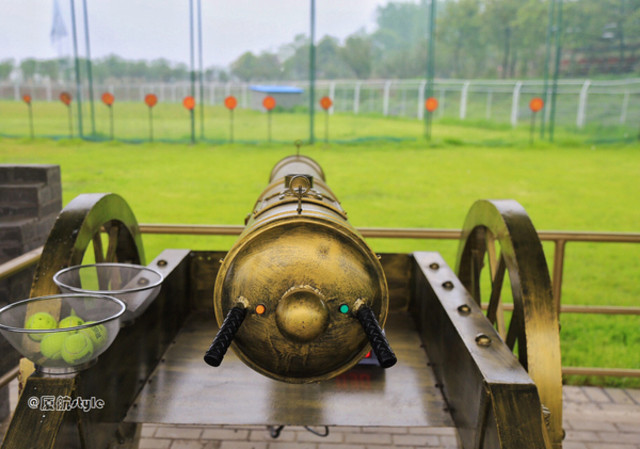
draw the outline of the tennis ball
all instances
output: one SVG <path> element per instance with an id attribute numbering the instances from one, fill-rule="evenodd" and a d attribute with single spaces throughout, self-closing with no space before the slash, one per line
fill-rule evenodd
<path id="1" fill-rule="evenodd" d="M 98 349 L 106 343 L 108 338 L 108 331 L 104 325 L 99 324 L 88 328 L 82 329 L 79 332 L 87 336 L 91 341 L 93 343 L 94 349 Z M 88 321 L 83 324 L 90 324 L 95 323 L 95 321 Z"/>
<path id="2" fill-rule="evenodd" d="M 69 364 L 74 365 L 88 361 L 93 356 L 93 345 L 90 339 L 84 333 L 76 332 L 66 337 L 62 345 L 61 352 L 63 360 Z"/>
<path id="3" fill-rule="evenodd" d="M 61 320 L 58 325 L 59 328 L 66 328 L 78 326 L 84 324 L 84 320 L 81 318 L 75 315 L 71 315 Z"/>
<path id="4" fill-rule="evenodd" d="M 66 332 L 57 332 L 53 333 L 45 334 L 40 344 L 40 352 L 46 357 L 52 360 L 58 360 L 62 358 L 62 354 L 61 353 L 63 344 L 65 340 L 70 334 Z"/>
<path id="5" fill-rule="evenodd" d="M 57 329 L 57 323 L 54 317 L 50 314 L 46 312 L 37 312 L 30 316 L 26 323 L 25 327 L 28 329 Z M 29 334 L 30 338 L 35 341 L 41 341 L 46 334 L 44 333 L 37 334 Z"/>

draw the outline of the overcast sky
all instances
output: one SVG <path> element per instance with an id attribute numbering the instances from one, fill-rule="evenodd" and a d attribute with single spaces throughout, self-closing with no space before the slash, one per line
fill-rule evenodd
<path id="1" fill-rule="evenodd" d="M 113 53 L 129 59 L 152 59 L 163 57 L 172 61 L 189 63 L 189 2 L 185 0 L 87 0 L 88 7 L 92 58 L 100 57 Z M 202 0 L 202 10 L 204 61 L 205 68 L 212 65 L 226 66 L 246 50 L 257 52 L 265 50 L 276 51 L 281 45 L 292 41 L 296 34 L 309 33 L 310 0 Z M 56 46 L 52 45 L 50 37 L 53 20 L 54 0 L 3 0 L 0 15 L 0 60 L 8 58 L 22 59 L 26 57 L 49 58 L 58 56 Z M 376 6 L 387 4 L 389 0 L 316 0 L 316 39 L 328 34 L 342 39 L 363 27 L 370 31 L 374 28 Z M 57 0 L 69 35 L 62 47 L 71 52 L 70 0 Z M 82 0 L 75 0 L 79 52 L 85 54 Z"/>

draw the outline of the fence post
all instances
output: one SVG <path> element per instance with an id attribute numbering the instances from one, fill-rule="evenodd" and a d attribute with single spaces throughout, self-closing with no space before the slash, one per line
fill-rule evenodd
<path id="1" fill-rule="evenodd" d="M 335 99 L 335 89 L 336 83 L 335 81 L 331 81 L 329 87 L 329 96 L 331 99 L 333 103 L 329 110 L 329 114 L 333 115 L 334 111 Z"/>
<path id="2" fill-rule="evenodd" d="M 52 101 L 52 83 L 50 78 L 47 78 L 46 89 L 46 93 L 47 101 L 50 102 Z"/>
<path id="3" fill-rule="evenodd" d="M 522 80 L 515 83 L 512 100 L 511 116 L 510 120 L 512 127 L 517 127 L 518 116 L 519 100 L 522 84 Z"/>
<path id="4" fill-rule="evenodd" d="M 460 107 L 459 116 L 462 121 L 466 118 L 467 103 L 469 86 L 470 86 L 470 81 L 465 81 L 462 88 L 460 103 Z"/>
<path id="5" fill-rule="evenodd" d="M 357 81 L 355 86 L 354 93 L 354 108 L 353 106 L 354 113 L 356 116 L 359 112 L 360 94 L 360 90 L 362 82 L 361 81 Z"/>
<path id="6" fill-rule="evenodd" d="M 445 104 L 446 94 L 446 88 L 445 90 L 444 86 L 440 92 L 439 100 L 438 115 L 439 117 L 443 117 L 444 115 Z"/>
<path id="7" fill-rule="evenodd" d="M 492 100 L 492 95 L 493 91 L 489 89 L 487 93 L 486 115 L 486 120 L 490 120 L 491 116 Z"/>
<path id="8" fill-rule="evenodd" d="M 624 126 L 626 119 L 628 107 L 630 97 L 630 93 L 627 91 L 624 96 L 620 118 L 620 124 Z"/>
<path id="9" fill-rule="evenodd" d="M 244 84 L 242 86 L 242 107 L 246 109 L 247 107 L 247 100 L 248 102 L 247 95 L 247 86 L 248 85 Z"/>
<path id="10" fill-rule="evenodd" d="M 383 114 L 384 116 L 388 116 L 389 108 L 389 96 L 390 92 L 391 82 L 390 80 L 387 80 L 384 85 L 383 96 Z"/>
<path id="11" fill-rule="evenodd" d="M 591 83 L 591 80 L 586 80 L 583 85 L 580 91 L 579 97 L 579 101 L 576 124 L 578 128 L 584 128 L 586 121 L 586 109 L 588 93 L 588 89 Z"/>
<path id="12" fill-rule="evenodd" d="M 419 120 L 423 120 L 424 118 L 425 91 L 426 86 L 427 82 L 428 81 L 424 80 L 420 82 L 418 93 L 417 117 Z"/>

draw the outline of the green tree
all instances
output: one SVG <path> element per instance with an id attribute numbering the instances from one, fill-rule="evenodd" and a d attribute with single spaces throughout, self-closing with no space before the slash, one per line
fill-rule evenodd
<path id="1" fill-rule="evenodd" d="M 340 54 L 340 46 L 337 38 L 329 36 L 324 36 L 316 46 L 316 75 L 318 79 L 335 79 L 352 77 L 354 72 L 346 65 Z"/>
<path id="2" fill-rule="evenodd" d="M 29 80 L 33 79 L 36 73 L 37 65 L 37 60 L 33 58 L 28 58 L 21 61 L 20 65 L 20 69 L 24 80 Z"/>
<path id="3" fill-rule="evenodd" d="M 426 34 L 426 9 L 424 3 L 420 4 L 403 2 L 391 2 L 383 6 L 378 6 L 376 14 L 376 22 L 380 33 L 377 43 L 383 46 L 385 51 L 394 50 L 404 50 L 409 49 L 420 40 L 425 38 Z"/>
<path id="4" fill-rule="evenodd" d="M 251 52 L 246 52 L 242 55 L 231 64 L 231 73 L 238 78 L 243 81 L 248 82 L 254 79 L 256 73 L 258 62 L 258 58 Z"/>
<path id="5" fill-rule="evenodd" d="M 483 15 L 483 19 L 485 35 L 488 43 L 492 45 L 497 49 L 502 48 L 502 53 L 499 72 L 502 78 L 506 78 L 514 74 L 517 57 L 517 48 L 514 47 L 514 42 L 518 32 L 517 25 L 517 16 L 518 8 L 522 6 L 523 0 L 486 0 L 485 11 Z"/>
<path id="6" fill-rule="evenodd" d="M 7 80 L 11 74 L 13 70 L 15 65 L 15 61 L 12 59 L 5 59 L 1 61 L 0 62 L 0 80 Z"/>
<path id="7" fill-rule="evenodd" d="M 548 2 L 544 3 L 537 0 L 528 0 L 518 9 L 514 25 L 518 32 L 514 39 L 514 44 L 518 49 L 520 59 L 519 66 L 520 64 L 519 76 L 527 76 L 538 77 L 542 76 L 542 68 L 544 65 L 544 53 L 546 32 L 548 24 Z"/>
<path id="8" fill-rule="evenodd" d="M 59 80 L 60 76 L 60 67 L 58 59 L 50 59 L 46 60 L 39 61 L 37 68 L 39 74 L 50 79 L 50 80 L 55 81 Z"/>
<path id="9" fill-rule="evenodd" d="M 294 37 L 294 41 L 281 47 L 279 50 L 280 59 L 283 60 L 283 74 L 285 79 L 298 80 L 308 79 L 309 69 L 309 37 L 303 34 L 299 34 Z"/>
<path id="10" fill-rule="evenodd" d="M 342 47 L 340 53 L 344 61 L 353 71 L 358 79 L 366 79 L 370 77 L 372 69 L 372 41 L 365 33 L 358 33 L 349 36 L 346 40 L 343 49 Z"/>
<path id="11" fill-rule="evenodd" d="M 438 51 L 447 56 L 445 62 L 441 56 L 439 60 L 444 62 L 446 67 L 440 72 L 453 77 L 464 77 L 477 76 L 483 73 L 486 60 L 486 48 L 478 38 L 481 34 L 482 28 L 481 1 L 477 0 L 461 0 L 456 3 L 451 2 L 447 4 L 437 24 L 437 38 L 440 44 Z"/>
<path id="12" fill-rule="evenodd" d="M 172 67 L 170 61 L 164 58 L 161 58 L 153 60 L 149 63 L 149 79 L 156 81 L 168 82 L 172 81 Z"/>
<path id="13" fill-rule="evenodd" d="M 282 70 L 280 62 L 276 54 L 268 52 L 262 52 L 257 58 L 254 78 L 258 80 L 276 80 L 282 78 Z"/>
<path id="14" fill-rule="evenodd" d="M 564 47 L 572 63 L 569 69 L 570 73 L 582 75 L 587 75 L 593 71 L 622 72 L 631 70 L 630 64 L 626 63 L 628 56 L 635 57 L 635 52 L 640 43 L 640 0 L 581 0 L 577 2 L 565 2 L 564 15 Z M 615 58 L 615 62 L 606 62 Z"/>

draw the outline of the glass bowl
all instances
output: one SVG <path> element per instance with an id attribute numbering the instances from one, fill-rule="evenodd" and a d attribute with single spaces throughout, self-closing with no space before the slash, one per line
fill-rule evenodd
<path id="1" fill-rule="evenodd" d="M 40 372 L 61 374 L 79 371 L 93 364 L 99 356 L 112 344 L 120 329 L 120 319 L 127 307 L 121 300 L 110 296 L 91 294 L 59 294 L 48 296 L 36 297 L 12 303 L 0 309 L 0 333 L 25 357 L 32 361 Z"/>
<path id="2" fill-rule="evenodd" d="M 59 271 L 54 275 L 53 279 L 63 293 L 89 293 L 113 296 L 123 301 L 127 309 L 122 319 L 125 323 L 130 322 L 143 313 L 159 293 L 163 279 L 162 274 L 155 270 L 141 265 L 118 263 L 98 263 L 100 264 L 77 265 Z"/>

